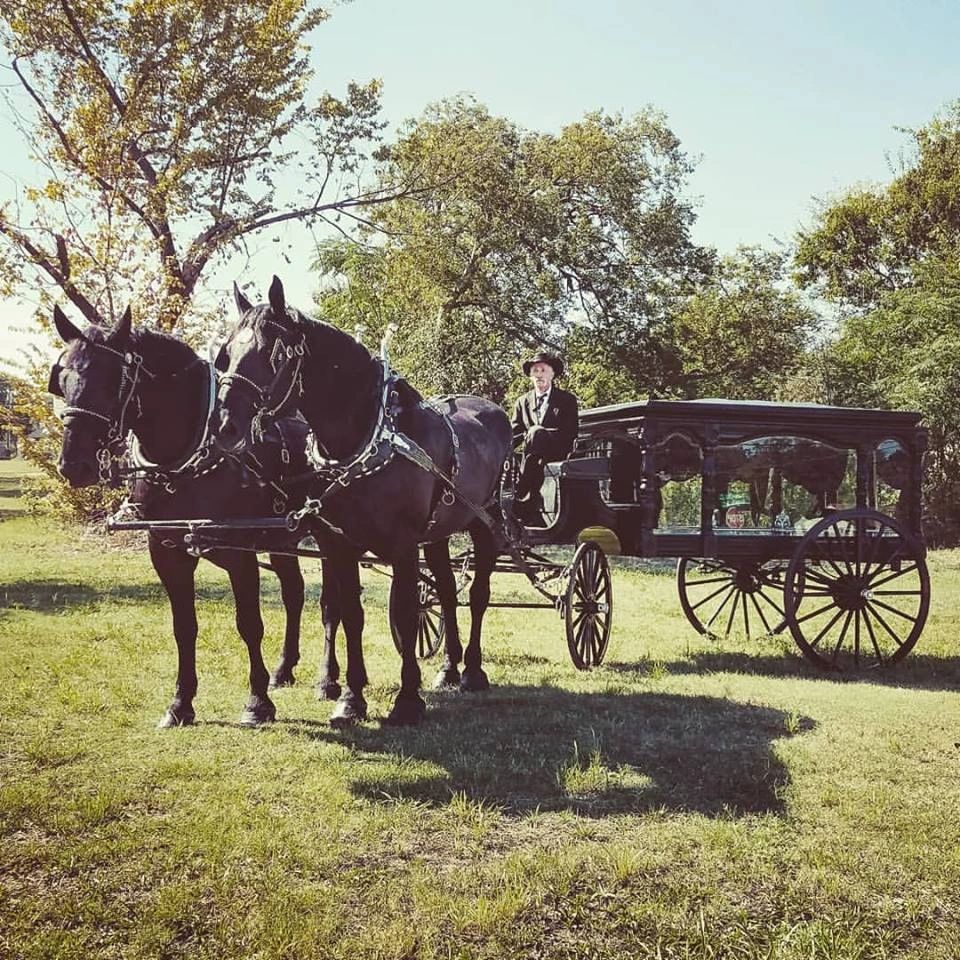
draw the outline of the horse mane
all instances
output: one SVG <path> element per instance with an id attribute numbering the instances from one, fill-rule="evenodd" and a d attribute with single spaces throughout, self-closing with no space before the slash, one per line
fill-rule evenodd
<path id="1" fill-rule="evenodd" d="M 121 352 L 132 351 L 141 356 L 145 366 L 155 373 L 166 375 L 172 375 L 182 371 L 194 360 L 199 359 L 198 354 L 185 342 L 170 334 L 145 327 L 131 328 L 129 339 L 121 344 L 115 345 Z M 84 338 L 90 342 L 110 346 L 109 337 L 111 329 L 97 324 L 90 324 L 83 332 Z"/>
<path id="2" fill-rule="evenodd" d="M 185 342 L 170 334 L 144 327 L 132 329 L 130 339 L 131 347 L 145 359 L 149 356 L 158 373 L 175 373 L 181 370 L 193 359 L 199 359 L 197 352 Z"/>

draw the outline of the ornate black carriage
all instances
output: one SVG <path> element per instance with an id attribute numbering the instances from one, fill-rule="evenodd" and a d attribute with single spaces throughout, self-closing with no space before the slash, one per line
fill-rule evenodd
<path id="1" fill-rule="evenodd" d="M 930 592 L 921 527 L 921 469 L 927 435 L 916 413 L 758 402 L 649 400 L 582 411 L 580 436 L 571 458 L 548 466 L 535 516 L 522 525 L 520 559 L 507 557 L 500 569 L 523 570 L 564 616 L 571 659 L 582 669 L 603 661 L 612 623 L 612 586 L 607 553 L 645 558 L 677 558 L 677 584 L 681 605 L 692 626 L 702 634 L 759 636 L 788 630 L 803 653 L 818 666 L 835 669 L 889 665 L 903 658 L 915 645 L 927 617 Z M 425 652 L 443 633 L 425 591 L 423 613 Z M 547 544 L 580 544 L 570 564 L 559 564 L 537 552 Z"/>

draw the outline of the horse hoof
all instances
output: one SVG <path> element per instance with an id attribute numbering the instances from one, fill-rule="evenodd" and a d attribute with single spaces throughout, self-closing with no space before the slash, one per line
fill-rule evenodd
<path id="1" fill-rule="evenodd" d="M 460 674 L 456 667 L 448 667 L 440 670 L 437 674 L 433 682 L 433 688 L 438 690 L 459 688 L 461 681 Z"/>
<path id="2" fill-rule="evenodd" d="M 255 728 L 274 721 L 276 716 L 276 711 L 272 702 L 255 706 L 247 706 L 243 711 L 239 719 L 239 723 L 242 727 Z"/>
<path id="3" fill-rule="evenodd" d="M 175 711 L 172 709 L 168 709 L 163 717 L 157 724 L 157 729 L 169 729 L 173 728 L 194 725 L 195 714 L 192 710 L 188 711 Z"/>
<path id="4" fill-rule="evenodd" d="M 292 669 L 279 669 L 270 677 L 269 686 L 270 689 L 276 689 L 286 687 L 290 687 L 295 685 L 295 677 Z"/>
<path id="5" fill-rule="evenodd" d="M 464 671 L 460 680 L 460 690 L 464 692 L 483 692 L 489 690 L 490 684 L 487 676 L 482 669 L 478 668 L 473 670 L 468 669 Z"/>
<path id="6" fill-rule="evenodd" d="M 390 713 L 385 719 L 385 723 L 392 726 L 412 726 L 417 725 L 424 719 L 426 712 L 426 703 L 419 695 L 411 698 L 402 698 L 398 697 Z"/>
<path id="7" fill-rule="evenodd" d="M 316 698 L 320 700 L 337 700 L 340 698 L 342 691 L 341 685 L 335 681 L 318 682 L 315 688 Z"/>
<path id="8" fill-rule="evenodd" d="M 336 729 L 343 729 L 354 725 L 366 719 L 367 715 L 367 704 L 364 697 L 348 693 L 339 698 L 330 718 L 330 725 Z"/>

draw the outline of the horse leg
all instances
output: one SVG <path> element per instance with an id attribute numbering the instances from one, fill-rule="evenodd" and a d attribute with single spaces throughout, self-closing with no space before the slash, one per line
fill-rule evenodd
<path id="1" fill-rule="evenodd" d="M 471 624 L 469 641 L 464 655 L 464 669 L 460 684 L 461 690 L 468 692 L 486 691 L 490 687 L 489 681 L 482 667 L 481 637 L 482 623 L 490 598 L 490 581 L 496 558 L 496 550 L 492 533 L 486 525 L 478 520 L 468 527 L 474 546 L 474 579 L 470 589 Z"/>
<path id="2" fill-rule="evenodd" d="M 165 548 L 152 535 L 149 539 L 149 548 L 152 564 L 168 596 L 171 609 L 174 635 L 178 656 L 178 665 L 174 699 L 158 724 L 160 729 L 194 724 L 195 716 L 193 702 L 197 689 L 196 661 L 195 657 L 197 630 L 194 573 L 199 560 L 180 549 Z"/>
<path id="3" fill-rule="evenodd" d="M 324 646 L 319 677 L 315 690 L 318 699 L 335 700 L 341 696 L 341 686 L 338 681 L 340 674 L 340 668 L 336 657 L 335 640 L 341 620 L 341 606 L 337 578 L 336 565 L 325 558 L 321 560 L 322 580 L 320 599 L 320 607 L 324 633 Z"/>
<path id="4" fill-rule="evenodd" d="M 402 653 L 401 686 L 393 706 L 385 722 L 392 725 L 413 725 L 419 723 L 425 715 L 426 705 L 420 694 L 421 673 L 416 654 L 416 642 L 419 612 L 418 595 L 419 563 L 419 550 L 416 543 L 411 543 L 396 552 L 393 562 L 393 571 L 395 598 L 394 618 L 401 640 Z"/>
<path id="5" fill-rule="evenodd" d="M 329 564 L 334 571 L 338 589 L 338 596 L 345 636 L 347 657 L 346 689 L 340 696 L 330 718 L 331 725 L 338 728 L 346 727 L 365 719 L 367 715 L 367 703 L 363 695 L 363 691 L 368 681 L 363 655 L 362 640 L 364 621 L 358 563 L 351 557 L 341 556 Z"/>
<path id="6" fill-rule="evenodd" d="M 294 668 L 300 660 L 300 639 L 301 619 L 304 603 L 304 582 L 298 558 L 271 553 L 270 558 L 272 567 L 280 583 L 282 601 L 285 609 L 286 619 L 284 643 L 279 663 L 270 679 L 270 688 L 291 686 L 295 683 Z"/>
<path id="7" fill-rule="evenodd" d="M 456 585 L 450 563 L 448 539 L 424 545 L 424 557 L 436 583 L 444 622 L 445 656 L 433 685 L 435 689 L 458 687 L 460 682 L 459 666 L 463 653 L 457 622 L 457 606 Z"/>
<path id="8" fill-rule="evenodd" d="M 249 681 L 250 695 L 239 721 L 242 726 L 255 727 L 275 720 L 276 708 L 268 696 L 269 674 L 262 656 L 261 643 L 264 631 L 260 608 L 259 583 L 259 569 L 254 554 L 238 552 L 218 561 L 227 569 L 234 595 L 236 615 L 236 627 L 247 647 L 249 660 Z"/>

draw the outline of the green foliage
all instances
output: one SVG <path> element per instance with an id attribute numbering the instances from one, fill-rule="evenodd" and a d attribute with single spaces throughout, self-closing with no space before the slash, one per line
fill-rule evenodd
<path id="1" fill-rule="evenodd" d="M 64 519 L 85 520 L 100 518 L 116 509 L 122 499 L 123 491 L 98 485 L 77 489 L 70 487 L 58 473 L 57 466 L 61 446 L 62 424 L 54 412 L 51 397 L 35 384 L 41 382 L 46 385 L 46 370 L 36 369 L 27 377 L 5 377 L 12 400 L 9 406 L 0 405 L 0 428 L 10 429 L 16 437 L 19 456 L 36 468 L 23 482 L 21 493 L 30 512 Z"/>
<path id="2" fill-rule="evenodd" d="M 326 94 L 311 106 L 304 99 L 310 76 L 307 40 L 328 14 L 311 0 L 102 0 L 90 3 L 0 0 L 0 40 L 12 60 L 15 77 L 34 110 L 20 121 L 24 149 L 42 160 L 22 206 L 8 203 L 0 213 L 0 235 L 6 243 L 3 275 L 65 294 L 89 322 L 113 321 L 129 302 L 141 318 L 169 330 L 187 318 L 200 277 L 211 261 L 236 247 L 243 237 L 285 221 L 320 218 L 343 204 L 361 205 L 370 198 L 341 178 L 354 176 L 367 144 L 379 136 L 379 82 L 350 86 L 343 100 Z M 280 174 L 299 163 L 298 192 L 282 191 Z"/>
<path id="3" fill-rule="evenodd" d="M 845 404 L 920 410 L 929 429 L 929 445 L 925 463 L 925 527 L 931 543 L 956 543 L 960 538 L 960 445 L 956 429 L 960 419 L 960 271 L 955 264 L 932 261 L 916 272 L 916 282 L 908 289 L 892 292 L 880 299 L 878 306 L 867 314 L 847 318 L 835 343 L 829 348 L 828 359 L 838 372 L 835 398 Z"/>
<path id="4" fill-rule="evenodd" d="M 12 118 L 23 140 L 6 148 L 35 156 L 34 180 L 24 186 L 21 198 L 0 207 L 0 294 L 28 291 L 39 304 L 34 322 L 47 331 L 52 305 L 66 297 L 86 322 L 112 325 L 130 303 L 138 323 L 176 331 L 194 344 L 205 340 L 219 307 L 198 296 L 208 267 L 239 248 L 246 238 L 291 221 L 321 221 L 344 206 L 355 209 L 384 196 L 365 192 L 359 182 L 362 164 L 380 136 L 379 81 L 351 83 L 342 98 L 325 92 L 312 104 L 305 99 L 312 76 L 308 42 L 328 14 L 312 0 L 91 0 L 0 0 L 0 38 L 27 106 Z M 27 453 L 53 481 L 55 453 L 36 443 Z M 46 371 L 39 371 L 32 387 L 31 407 L 39 407 Z M 60 491 L 78 510 L 92 495 Z"/>
<path id="5" fill-rule="evenodd" d="M 661 115 L 649 110 L 630 118 L 593 112 L 554 135 L 526 131 L 470 99 L 443 100 L 407 125 L 387 152 L 379 175 L 382 190 L 395 190 L 417 173 L 432 189 L 376 207 L 356 234 L 365 247 L 357 253 L 344 240 L 325 245 L 318 250 L 317 268 L 328 282 L 319 302 L 323 314 L 348 330 L 363 322 L 379 333 L 389 321 L 398 324 L 397 361 L 439 389 L 473 389 L 501 400 L 505 385 L 515 378 L 517 353 L 543 344 L 566 349 L 572 361 L 571 385 L 590 402 L 604 402 L 627 385 L 632 393 L 663 389 L 672 359 L 662 347 L 670 309 L 681 292 L 711 264 L 709 254 L 693 245 L 688 234 L 695 214 L 681 194 L 691 165 Z"/>
<path id="6" fill-rule="evenodd" d="M 677 385 L 683 398 L 712 397 L 770 400 L 784 399 L 782 389 L 784 381 L 801 368 L 805 352 L 820 323 L 819 316 L 785 285 L 785 254 L 741 247 L 736 256 L 723 258 L 710 278 L 678 309 L 673 334 L 682 368 Z"/>
<path id="7" fill-rule="evenodd" d="M 797 281 L 843 307 L 836 338 L 812 357 L 808 369 L 821 397 L 832 403 L 913 409 L 922 412 L 931 434 L 925 474 L 926 531 L 932 543 L 960 542 L 960 453 L 955 436 L 960 414 L 960 270 L 960 100 L 926 125 L 909 133 L 914 148 L 889 184 L 871 189 L 857 188 L 823 208 L 813 228 L 800 234 L 796 255 Z"/>
<path id="8" fill-rule="evenodd" d="M 960 99 L 923 128 L 905 131 L 911 138 L 913 151 L 901 161 L 899 174 L 884 188 L 858 188 L 823 206 L 811 228 L 799 232 L 796 256 L 796 278 L 801 286 L 812 289 L 829 299 L 860 310 L 877 306 L 885 294 L 915 286 L 924 263 L 931 259 L 949 259 L 960 246 Z"/>

